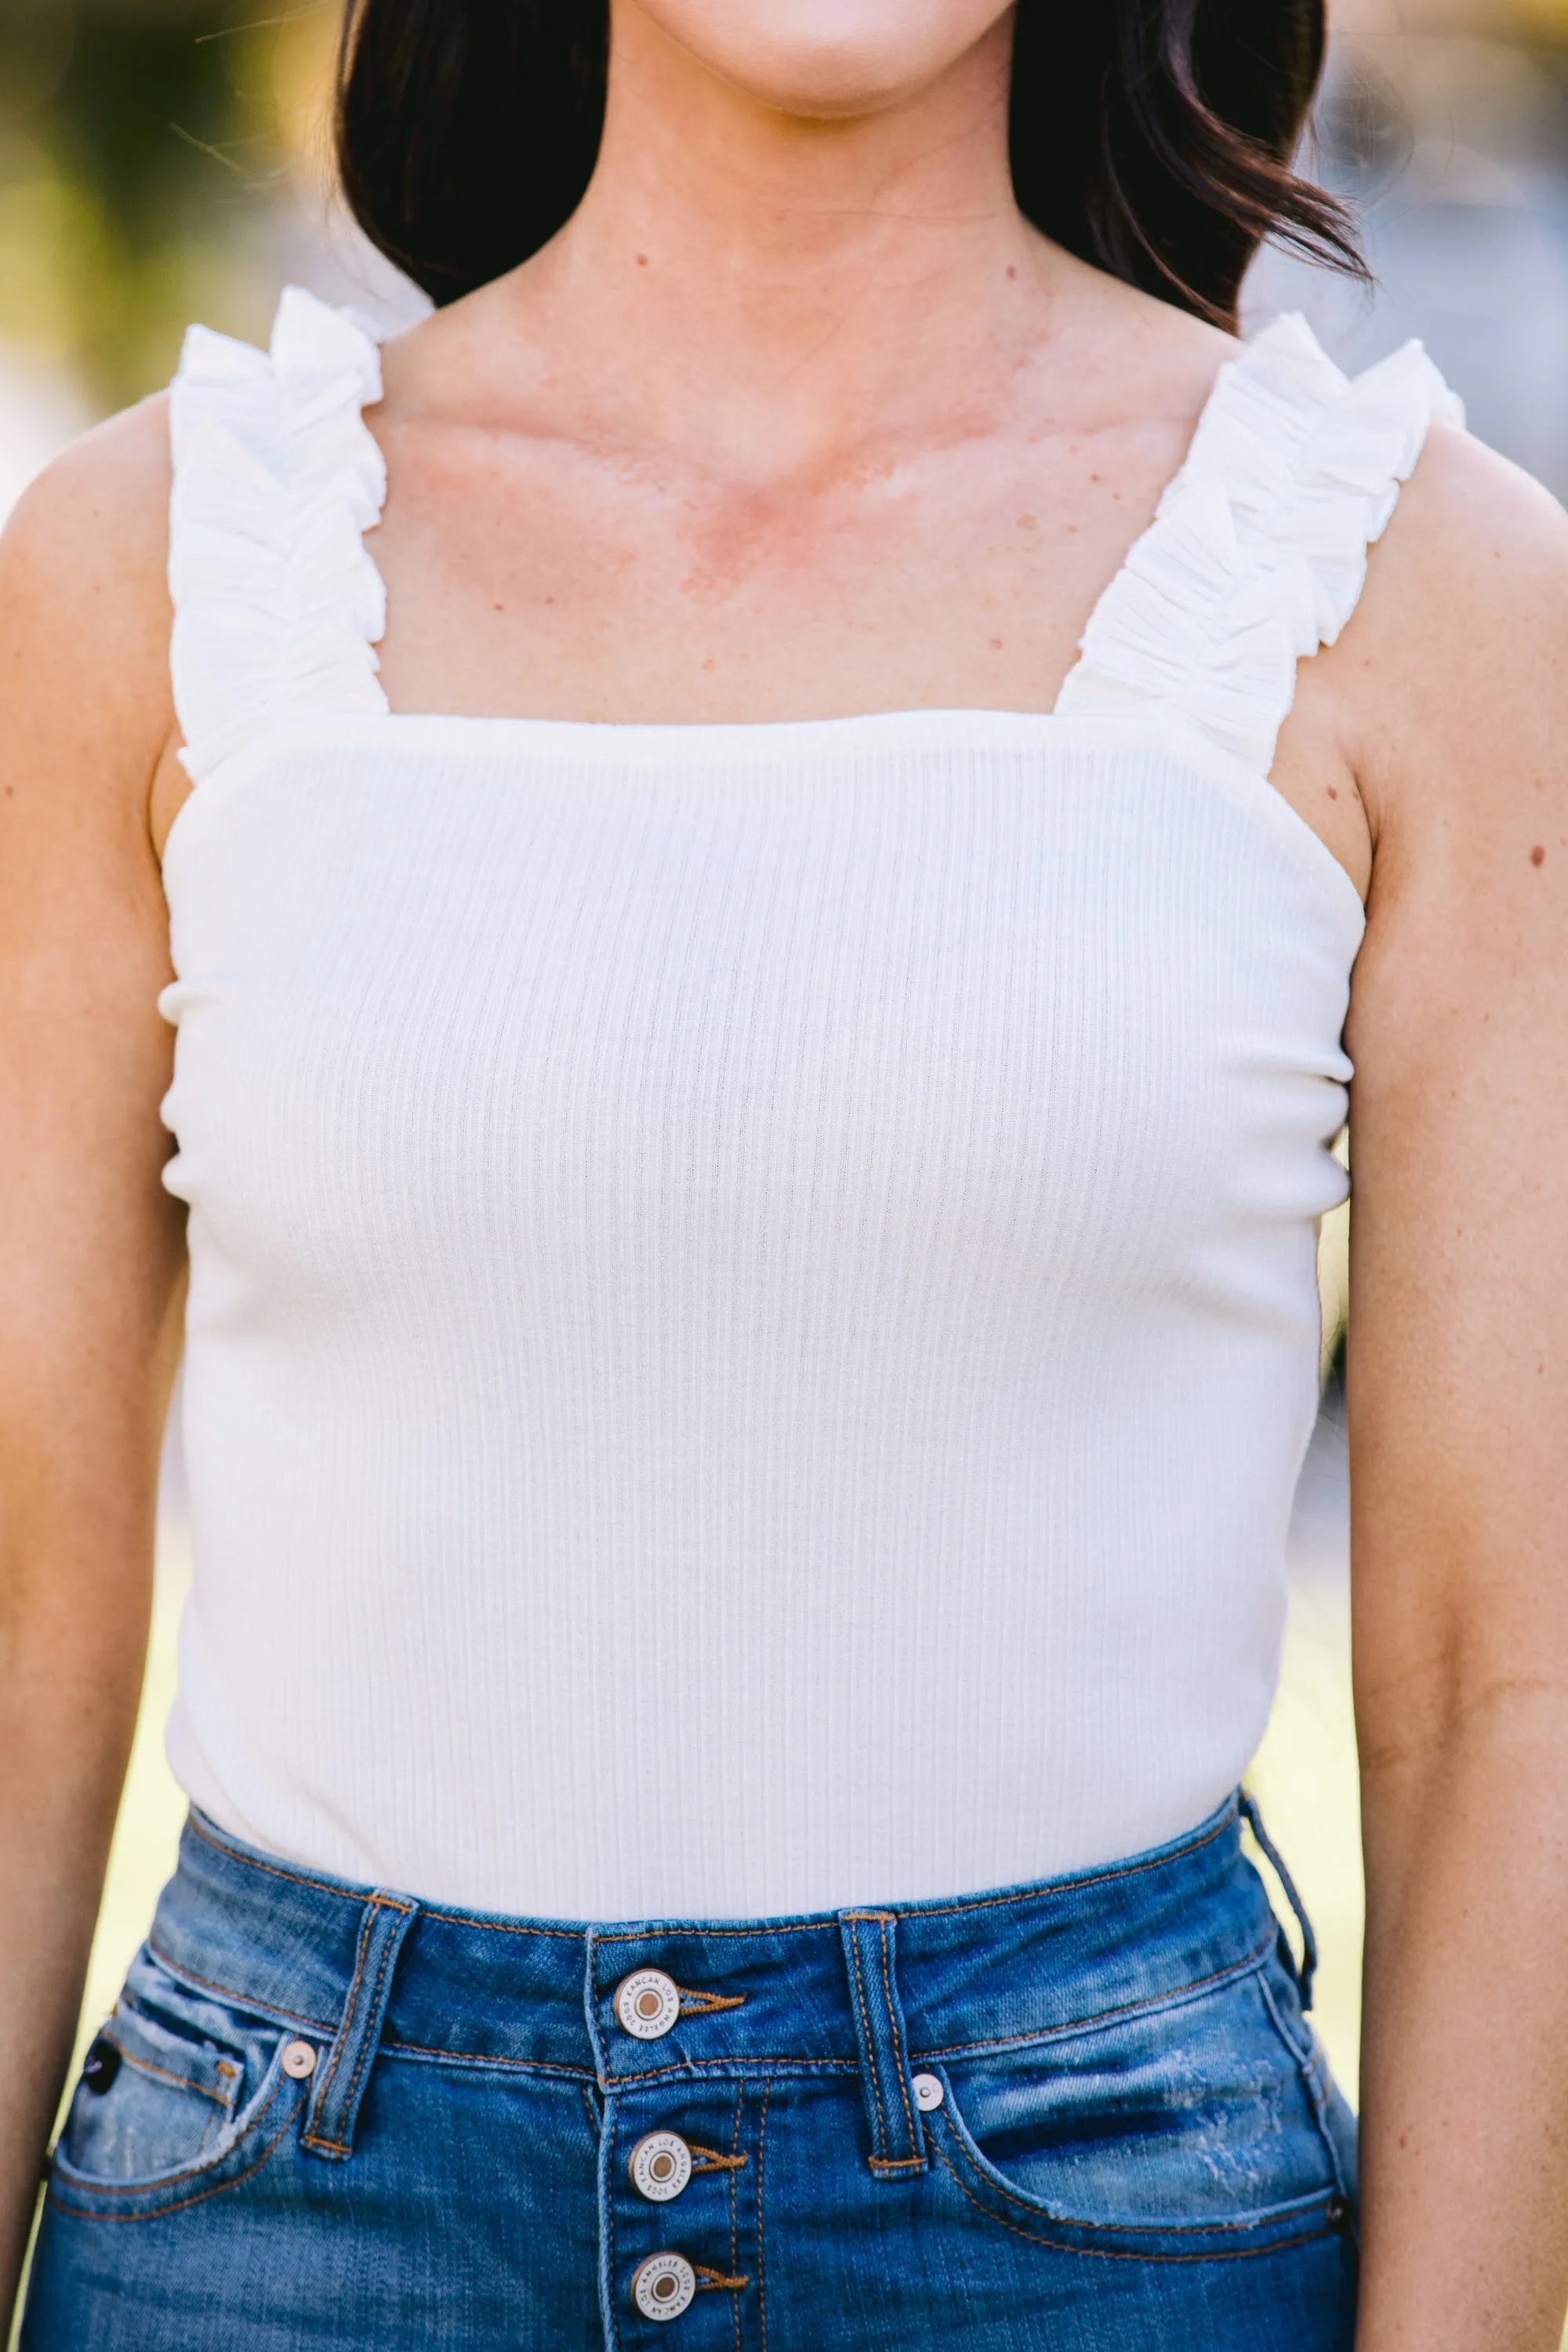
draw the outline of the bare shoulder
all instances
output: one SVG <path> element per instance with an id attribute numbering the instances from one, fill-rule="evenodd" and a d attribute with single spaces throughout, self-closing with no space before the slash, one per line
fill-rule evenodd
<path id="1" fill-rule="evenodd" d="M 1370 567 L 1365 596 L 1343 643 L 1370 810 L 1375 823 L 1408 833 L 1440 821 L 1447 827 L 1474 818 L 1489 827 L 1499 815 L 1547 796 L 1568 816 L 1568 514 L 1538 482 L 1461 430 L 1435 427 Z"/>
<path id="2" fill-rule="evenodd" d="M 32 605 L 40 595 L 80 593 L 100 579 L 135 598 L 157 587 L 167 613 L 166 571 L 171 472 L 167 394 L 159 394 L 108 420 L 74 443 L 26 489 L 0 538 L 0 593 Z M 26 614 L 13 610 L 7 615 L 13 623 Z"/>
<path id="3" fill-rule="evenodd" d="M 172 731 L 174 719 L 167 653 L 172 614 L 167 582 L 168 518 L 171 476 L 166 394 L 116 416 L 77 441 L 27 488 L 0 537 L 0 657 L 12 757 L 33 761 L 45 745 L 52 764 L 108 747 L 116 771 L 145 773 Z"/>

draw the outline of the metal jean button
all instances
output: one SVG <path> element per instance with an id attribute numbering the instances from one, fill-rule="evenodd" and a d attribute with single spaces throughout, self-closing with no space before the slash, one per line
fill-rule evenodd
<path id="1" fill-rule="evenodd" d="M 657 2322 L 670 2322 L 684 2314 L 694 2299 L 697 2285 L 696 2275 L 691 2264 L 679 2253 L 661 2251 L 641 2263 L 632 2280 L 632 2295 L 638 2310 L 645 2317 Z"/>
<path id="2" fill-rule="evenodd" d="M 664 2037 L 679 2021 L 681 1994 L 672 1979 L 661 1970 L 650 1968 L 635 1971 L 621 1981 L 613 1999 L 616 2014 L 623 2030 L 638 2040 L 649 2041 Z"/>
<path id="3" fill-rule="evenodd" d="M 693 2162 L 690 2147 L 678 2133 L 660 2129 L 643 2136 L 632 2149 L 628 2161 L 631 2179 L 638 2191 L 647 2200 L 662 2204 L 680 2196 L 692 2177 Z"/>

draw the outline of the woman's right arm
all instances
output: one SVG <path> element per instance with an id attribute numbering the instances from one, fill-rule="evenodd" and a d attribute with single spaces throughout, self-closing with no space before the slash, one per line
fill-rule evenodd
<path id="1" fill-rule="evenodd" d="M 166 417 L 153 402 L 89 436 L 31 488 L 0 541 L 0 2316 L 10 2313 L 47 2141 L 69 2058 L 105 1864 L 138 1702 L 147 1631 L 160 1438 L 179 1344 L 184 1230 L 159 1177 L 170 1147 L 157 1111 L 171 1075 L 172 1036 L 155 1004 L 169 971 L 167 919 L 151 829 L 154 790 L 167 792 L 175 733 L 168 678 Z"/>

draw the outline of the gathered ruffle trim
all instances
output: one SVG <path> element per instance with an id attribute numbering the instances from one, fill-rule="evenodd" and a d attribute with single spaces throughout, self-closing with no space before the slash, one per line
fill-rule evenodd
<path id="1" fill-rule="evenodd" d="M 383 394 L 378 347 L 349 319 L 299 289 L 285 292 L 268 353 L 197 326 L 189 332 L 170 402 L 174 467 L 169 577 L 174 609 L 173 664 L 176 711 L 185 738 L 184 766 L 198 782 L 258 733 L 307 709 L 375 715 L 387 711 L 375 646 L 385 631 L 385 589 L 363 537 L 380 520 L 387 491 L 384 458 L 362 413 Z"/>
<path id="2" fill-rule="evenodd" d="M 1183 467 L 1093 615 L 1057 709 L 1074 717 L 1154 709 L 1181 714 L 1225 750 L 1267 775 L 1280 727 L 1293 702 L 1299 659 L 1335 641 L 1354 610 L 1364 583 L 1369 548 L 1382 535 L 1434 422 L 1463 423 L 1463 409 L 1417 341 L 1411 341 L 1352 383 L 1328 359 L 1302 318 L 1285 315 L 1221 369 Z"/>

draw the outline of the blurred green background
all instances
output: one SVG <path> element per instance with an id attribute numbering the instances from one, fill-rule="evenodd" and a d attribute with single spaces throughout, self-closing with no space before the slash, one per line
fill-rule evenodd
<path id="1" fill-rule="evenodd" d="M 190 319 L 263 341 L 280 286 L 292 278 L 389 327 L 418 313 L 418 299 L 365 247 L 332 198 L 326 93 L 339 15 L 336 2 L 270 8 L 226 0 L 0 0 L 0 516 L 34 470 L 83 425 L 167 382 Z M 1485 436 L 1568 493 L 1568 0 L 1338 0 L 1331 65 L 1316 130 L 1316 164 L 1359 212 L 1380 284 L 1371 298 L 1267 257 L 1252 281 L 1250 316 L 1300 306 L 1346 365 L 1365 363 L 1409 332 L 1423 334 Z M 1316 1917 L 1324 1951 L 1317 2021 L 1342 2080 L 1355 2088 L 1361 1912 L 1354 1747 L 1349 1701 L 1346 1476 L 1332 1345 L 1344 1311 L 1344 1216 L 1324 1233 L 1326 1405 L 1303 1479 L 1291 1540 L 1292 1605 L 1281 1696 L 1253 1780 Z M 174 1624 L 189 1567 L 176 1444 L 167 1472 L 156 1618 L 143 1714 L 83 2011 L 85 2034 L 108 2009 L 172 1858 L 182 1807 L 162 1757 L 162 1727 L 174 1676 Z"/>
<path id="2" fill-rule="evenodd" d="M 0 0 L 0 338 L 74 377 L 94 411 L 122 405 L 169 379 L 184 322 L 198 316 L 236 332 L 265 330 L 279 215 L 325 185 L 326 127 L 323 90 L 337 14 L 335 5 L 260 8 L 218 0 Z"/>

